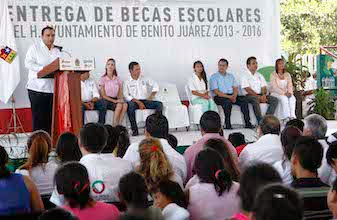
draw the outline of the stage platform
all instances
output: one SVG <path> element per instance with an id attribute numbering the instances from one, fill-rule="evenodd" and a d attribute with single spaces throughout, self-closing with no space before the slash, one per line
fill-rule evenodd
<path id="1" fill-rule="evenodd" d="M 28 137 L 31 133 L 25 134 L 18 134 L 16 137 L 12 135 L 4 137 L 4 135 L 0 135 L 0 145 L 4 146 L 9 154 L 10 158 L 14 159 L 18 158 L 22 158 L 27 156 L 26 145 Z M 170 133 L 174 135 L 178 140 L 178 145 L 181 146 L 191 145 L 199 139 L 201 138 L 201 133 L 197 127 L 191 127 L 189 131 L 184 128 L 170 130 Z M 244 134 L 247 142 L 252 142 L 257 139 L 258 135 L 256 130 L 239 128 L 235 128 L 231 130 L 224 130 L 224 135 L 226 138 L 230 134 L 236 132 L 240 132 Z M 328 121 L 328 127 L 327 136 L 337 131 L 337 121 Z M 131 143 L 138 142 L 144 139 L 144 129 L 139 129 L 140 135 L 135 137 L 131 137 Z"/>

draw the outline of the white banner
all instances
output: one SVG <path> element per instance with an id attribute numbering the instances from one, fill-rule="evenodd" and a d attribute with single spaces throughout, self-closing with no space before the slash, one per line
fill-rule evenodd
<path id="1" fill-rule="evenodd" d="M 119 0 L 69 0 L 52 1 L 48 0 L 12 0 L 9 8 L 14 24 L 14 34 L 18 43 L 18 52 L 23 58 L 29 46 L 39 39 L 42 28 L 47 25 L 55 25 L 56 33 L 55 45 L 60 45 L 74 57 L 95 57 L 96 68 L 91 75 L 97 79 L 101 76 L 104 71 L 106 59 L 111 57 L 115 59 L 119 76 L 123 79 L 129 77 L 128 65 L 132 60 L 140 63 L 143 74 L 159 82 L 176 83 L 182 100 L 186 100 L 184 89 L 187 80 L 193 73 L 193 62 L 200 60 L 204 63 L 206 71 L 209 76 L 217 71 L 217 63 L 220 58 L 229 59 L 230 71 L 237 75 L 246 70 L 246 59 L 250 56 L 257 56 L 260 67 L 267 65 L 274 65 L 275 60 L 280 57 L 280 23 L 279 0 L 257 0 L 253 1 L 241 0 L 143 0 L 139 1 Z M 21 59 L 21 82 L 16 90 L 17 107 L 29 107 L 29 102 L 25 88 L 28 72 L 23 65 L 25 59 Z M 10 108 L 5 105 L 0 105 L 0 108 Z"/>

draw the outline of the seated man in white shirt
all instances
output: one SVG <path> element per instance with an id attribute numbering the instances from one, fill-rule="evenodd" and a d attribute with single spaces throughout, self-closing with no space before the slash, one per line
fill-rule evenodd
<path id="1" fill-rule="evenodd" d="M 304 126 L 303 135 L 306 136 L 311 136 L 316 138 L 322 146 L 324 151 L 323 160 L 322 159 L 322 164 L 318 170 L 318 175 L 324 183 L 329 184 L 327 185 L 332 185 L 334 180 L 336 179 L 336 174 L 333 169 L 328 163 L 326 157 L 327 151 L 329 147 L 329 146 L 325 138 L 327 130 L 327 123 L 325 118 L 317 114 L 312 114 L 304 118 Z"/>
<path id="2" fill-rule="evenodd" d="M 172 147 L 167 141 L 168 133 L 169 129 L 168 122 L 165 116 L 160 114 L 153 114 L 148 116 L 146 120 L 145 131 L 145 138 L 149 138 L 151 137 L 155 138 L 159 138 L 163 148 L 163 150 L 170 162 L 176 175 L 180 177 L 181 181 L 178 182 L 184 182 L 187 176 L 187 168 L 185 160 L 183 156 L 174 149 Z M 132 162 L 134 167 L 138 166 L 140 163 L 139 146 L 139 142 L 130 145 L 127 150 L 123 158 L 127 160 Z"/>
<path id="3" fill-rule="evenodd" d="M 88 171 L 91 187 L 91 195 L 96 201 L 113 202 L 119 202 L 118 191 L 118 186 L 120 178 L 124 175 L 132 171 L 132 164 L 128 161 L 117 157 L 112 153 L 100 153 L 106 145 L 108 136 L 108 133 L 102 124 L 96 123 L 89 123 L 80 129 L 80 149 L 83 156 L 79 162 L 85 166 Z M 59 206 L 64 205 L 63 198 L 54 191 L 50 201 Z"/>
<path id="4" fill-rule="evenodd" d="M 98 90 L 97 85 L 94 79 L 90 78 L 90 72 L 86 72 L 81 74 L 80 79 L 81 77 L 81 89 L 82 109 L 82 123 L 85 124 L 85 110 L 97 110 L 99 113 L 99 118 L 98 123 L 105 124 L 105 118 L 107 109 L 103 102 L 100 98 L 100 95 Z"/>
<path id="5" fill-rule="evenodd" d="M 276 162 L 282 159 L 283 154 L 283 150 L 279 134 L 280 134 L 280 121 L 276 117 L 271 115 L 267 115 L 262 119 L 258 129 L 259 134 L 260 138 L 254 143 L 247 145 L 241 153 L 239 157 L 239 163 L 241 170 L 242 170 L 250 165 L 255 162 L 263 162 L 272 165 Z"/>
<path id="6" fill-rule="evenodd" d="M 136 62 L 131 62 L 129 65 L 129 70 L 131 74 L 130 79 L 124 82 L 123 89 L 123 94 L 125 98 L 128 103 L 128 109 L 127 113 L 131 124 L 132 131 L 132 135 L 137 137 L 138 133 L 138 129 L 136 121 L 135 112 L 138 109 L 154 109 L 161 114 L 163 106 L 161 102 L 157 101 L 153 101 L 154 96 L 159 90 L 159 85 L 154 81 L 150 79 L 144 78 L 141 74 L 141 70 L 140 65 Z M 148 92 L 151 88 L 151 94 Z"/>
<path id="7" fill-rule="evenodd" d="M 262 116 L 260 107 L 260 103 L 268 103 L 269 105 L 267 110 L 266 115 L 272 115 L 274 114 L 278 104 L 278 98 L 268 95 L 267 94 L 267 83 L 264 77 L 261 73 L 257 72 L 258 66 L 257 59 L 254 57 L 249 57 L 247 60 L 247 67 L 248 69 L 247 73 L 242 76 L 241 81 L 241 86 L 243 90 L 244 95 L 246 95 L 248 102 L 252 104 L 253 108 L 258 124 L 259 124 L 262 119 Z"/>

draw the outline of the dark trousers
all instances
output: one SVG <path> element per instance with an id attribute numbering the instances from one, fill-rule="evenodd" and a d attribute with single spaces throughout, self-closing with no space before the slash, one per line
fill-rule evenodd
<path id="1" fill-rule="evenodd" d="M 107 103 L 106 105 L 103 99 L 100 99 L 94 103 L 94 110 L 97 110 L 99 113 L 99 118 L 98 123 L 101 123 L 103 125 L 105 124 L 105 120 L 107 109 Z M 82 107 L 82 122 L 84 126 L 85 112 L 86 108 L 83 104 Z"/>
<path id="2" fill-rule="evenodd" d="M 52 117 L 53 103 L 53 93 L 49 93 L 37 92 L 32 90 L 28 90 L 28 94 L 31 105 L 32 117 L 32 123 L 33 131 L 39 130 L 43 130 L 51 134 Z"/>
<path id="3" fill-rule="evenodd" d="M 225 117 L 225 123 L 226 127 L 231 127 L 231 115 L 232 105 L 234 104 L 240 106 L 241 111 L 244 117 L 245 124 L 246 126 L 250 126 L 251 125 L 250 120 L 248 105 L 248 103 L 245 98 L 246 97 L 241 96 L 237 96 L 236 102 L 234 103 L 232 103 L 230 99 L 222 97 L 216 96 L 215 95 L 214 100 L 217 105 L 221 105 L 224 111 Z"/>
<path id="4" fill-rule="evenodd" d="M 259 97 L 247 95 L 246 98 L 248 102 L 248 103 L 252 104 L 255 115 L 258 122 L 259 124 L 262 119 L 261 109 L 260 106 L 260 102 L 258 98 Z M 278 104 L 278 99 L 275 97 L 268 95 L 267 98 L 267 102 L 269 105 L 267 110 L 266 115 L 274 115 L 276 109 Z"/>
<path id="5" fill-rule="evenodd" d="M 127 112 L 130 122 L 132 130 L 133 131 L 138 131 L 137 123 L 136 122 L 135 111 L 140 108 L 139 107 L 138 104 L 132 101 L 128 102 L 128 108 Z M 162 113 L 163 106 L 161 102 L 157 101 L 143 100 L 138 100 L 140 101 L 145 105 L 146 109 L 155 109 L 157 113 Z"/>

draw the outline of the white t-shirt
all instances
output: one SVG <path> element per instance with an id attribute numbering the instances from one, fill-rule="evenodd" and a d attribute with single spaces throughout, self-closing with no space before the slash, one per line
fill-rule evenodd
<path id="1" fill-rule="evenodd" d="M 90 78 L 89 78 L 83 82 L 81 79 L 81 98 L 83 102 L 88 102 L 92 100 L 94 98 L 100 98 L 100 95 L 98 90 L 97 85 L 94 79 Z"/>
<path id="2" fill-rule="evenodd" d="M 53 181 L 56 170 L 58 166 L 58 165 L 55 160 L 50 160 L 49 162 L 44 165 L 40 165 L 32 168 L 31 173 L 29 173 L 29 171 L 25 169 L 17 170 L 14 172 L 24 175 L 30 176 L 33 181 L 36 185 L 41 195 L 51 195 L 53 191 L 54 187 Z"/>
<path id="3" fill-rule="evenodd" d="M 257 72 L 254 74 L 253 74 L 249 71 L 247 71 L 241 78 L 241 85 L 243 94 L 246 95 L 248 94 L 245 89 L 246 88 L 250 87 L 255 93 L 260 94 L 261 94 L 262 90 L 262 87 L 267 87 L 267 83 L 264 77 L 261 73 Z"/>
<path id="4" fill-rule="evenodd" d="M 162 211 L 162 215 L 163 215 L 165 220 L 189 220 L 190 215 L 188 211 L 185 209 L 181 207 L 174 203 L 169 203 Z"/>
<path id="5" fill-rule="evenodd" d="M 183 156 L 175 150 L 169 144 L 166 139 L 159 139 L 163 148 L 163 150 L 168 158 L 175 172 L 175 174 L 181 178 L 181 181 L 177 181 L 178 183 L 183 182 L 186 180 L 187 174 L 187 169 L 186 162 Z M 133 167 L 137 167 L 140 163 L 139 146 L 139 142 L 130 145 L 127 150 L 123 158 L 124 159 L 130 161 L 133 165 Z"/>
<path id="6" fill-rule="evenodd" d="M 282 179 L 284 184 L 289 185 L 293 182 L 293 177 L 291 173 L 291 164 L 289 160 L 280 160 L 273 164 L 273 167 L 277 170 L 280 175 Z"/>
<path id="7" fill-rule="evenodd" d="M 191 94 L 192 100 L 199 97 L 192 94 L 192 91 L 196 91 L 200 93 L 204 93 L 208 90 L 206 90 L 206 85 L 204 80 L 202 79 L 200 80 L 198 76 L 196 74 L 192 74 L 194 75 L 188 80 L 188 84 L 187 84 Z"/>

